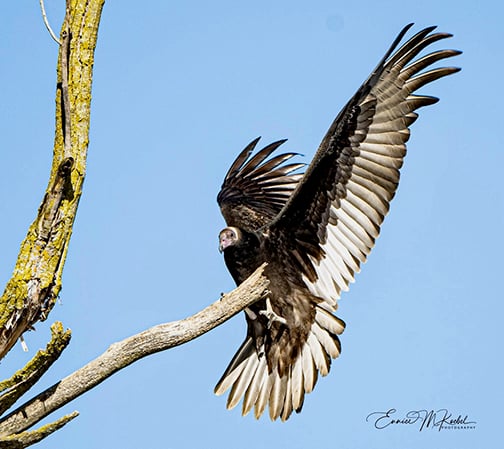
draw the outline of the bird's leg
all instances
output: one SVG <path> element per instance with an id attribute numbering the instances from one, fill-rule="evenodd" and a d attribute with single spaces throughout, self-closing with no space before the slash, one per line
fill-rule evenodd
<path id="1" fill-rule="evenodd" d="M 258 316 L 252 309 L 247 307 L 244 311 L 249 319 L 249 329 L 254 337 L 256 349 L 257 354 L 259 359 L 264 356 L 264 326 L 258 318 Z"/>
<path id="2" fill-rule="evenodd" d="M 252 320 L 256 320 L 257 319 L 257 315 L 249 308 L 247 306 L 244 310 L 244 311 L 248 317 Z"/>
<path id="3" fill-rule="evenodd" d="M 268 320 L 267 328 L 269 329 L 275 320 L 276 321 L 277 321 L 284 325 L 287 324 L 286 319 L 282 317 L 275 313 L 271 305 L 270 299 L 268 296 L 266 299 L 266 310 L 263 310 L 259 311 L 260 314 L 265 316 Z"/>

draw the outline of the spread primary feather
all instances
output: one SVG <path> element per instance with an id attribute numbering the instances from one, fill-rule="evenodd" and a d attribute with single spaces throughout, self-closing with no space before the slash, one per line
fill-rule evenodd
<path id="1" fill-rule="evenodd" d="M 275 142 L 251 156 L 260 138 L 255 139 L 239 154 L 226 175 L 217 200 L 228 227 L 221 232 L 220 241 L 226 264 L 236 283 L 241 284 L 261 263 L 268 262 L 264 273 L 270 281 L 269 295 L 246 310 L 247 336 L 214 389 L 219 395 L 230 389 L 227 406 L 233 408 L 242 400 L 242 411 L 245 415 L 253 409 L 258 419 L 268 406 L 270 418 L 285 420 L 302 408 L 306 394 L 313 390 L 319 375 L 325 376 L 330 372 L 331 360 L 339 356 L 341 350 L 340 337 L 346 324 L 334 314 L 341 291 L 346 291 L 373 247 L 396 190 L 409 136 L 409 127 L 417 118 L 416 109 L 437 102 L 436 98 L 414 94 L 419 87 L 460 70 L 453 67 L 430 68 L 434 63 L 459 54 L 456 50 L 438 50 L 419 58 L 420 52 L 433 43 L 452 36 L 445 33 L 436 33 L 433 26 L 421 30 L 397 49 L 412 23 L 403 29 L 376 68 L 334 120 L 304 175 L 297 172 L 305 164 L 287 163 L 296 153 L 287 153 L 270 157 L 285 140 Z"/>

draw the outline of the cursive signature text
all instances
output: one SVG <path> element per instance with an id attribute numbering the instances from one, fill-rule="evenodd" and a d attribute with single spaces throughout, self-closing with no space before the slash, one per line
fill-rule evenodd
<path id="1" fill-rule="evenodd" d="M 444 429 L 475 429 L 476 421 L 470 421 L 467 415 L 460 414 L 456 415 L 446 409 L 430 410 L 412 410 L 403 415 L 398 414 L 396 409 L 392 408 L 386 411 L 379 411 L 370 413 L 366 418 L 366 422 L 372 422 L 375 428 L 380 430 L 397 425 L 407 425 L 418 426 L 418 430 L 421 431 L 428 429 L 432 429 L 440 431 Z"/>

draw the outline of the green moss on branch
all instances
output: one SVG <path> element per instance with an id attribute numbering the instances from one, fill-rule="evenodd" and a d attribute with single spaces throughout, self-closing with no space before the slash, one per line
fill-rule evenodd
<path id="1" fill-rule="evenodd" d="M 64 331 L 61 322 L 56 322 L 51 327 L 52 337 L 45 350 L 39 350 L 26 366 L 18 371 L 10 378 L 1 382 L 0 383 L 0 415 L 10 408 L 19 398 L 31 388 L 59 357 L 70 341 L 71 337 L 71 330 Z"/>

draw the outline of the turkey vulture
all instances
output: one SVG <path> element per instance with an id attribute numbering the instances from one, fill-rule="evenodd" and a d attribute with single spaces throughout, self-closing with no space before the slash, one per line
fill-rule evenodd
<path id="1" fill-rule="evenodd" d="M 253 408 L 257 419 L 269 404 L 269 418 L 287 420 L 292 412 L 301 410 L 305 394 L 313 391 L 318 375 L 327 376 L 333 358 L 339 357 L 341 348 L 339 338 L 346 324 L 334 314 L 341 291 L 346 291 L 372 248 L 397 187 L 411 125 L 416 120 L 418 108 L 436 103 L 438 98 L 413 94 L 422 86 L 459 70 L 455 67 L 429 68 L 435 62 L 460 54 L 460 51 L 445 49 L 417 57 L 424 48 L 451 35 L 434 31 L 436 27 L 425 28 L 395 50 L 412 24 L 408 24 L 400 33 L 376 68 L 334 120 L 305 173 L 298 173 L 303 164 L 287 163 L 295 154 L 289 153 L 269 157 L 284 141 L 272 143 L 251 157 L 259 139 L 255 139 L 239 155 L 228 171 L 217 199 L 227 226 L 219 235 L 220 249 L 224 254 L 225 262 L 235 282 L 239 285 L 263 263 L 267 263 L 264 274 L 270 280 L 268 297 L 246 309 L 247 336 L 216 386 L 215 393 L 219 395 L 231 388 L 226 406 L 233 409 L 243 397 L 242 410 L 244 416 Z"/>

